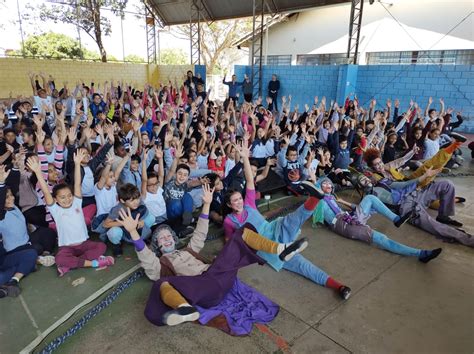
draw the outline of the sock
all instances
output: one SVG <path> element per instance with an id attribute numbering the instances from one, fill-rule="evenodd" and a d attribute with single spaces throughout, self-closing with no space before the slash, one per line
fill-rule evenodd
<path id="1" fill-rule="evenodd" d="M 328 277 L 328 278 L 325 285 L 327 287 L 335 290 L 339 290 L 343 285 L 337 281 L 332 278 L 333 277 Z"/>
<path id="2" fill-rule="evenodd" d="M 304 205 L 305 209 L 309 211 L 313 211 L 316 207 L 319 201 L 320 200 L 314 197 L 309 197 L 304 203 Z"/>
<path id="3" fill-rule="evenodd" d="M 93 268 L 97 268 L 99 265 L 99 261 L 97 260 L 93 260 L 92 262 L 91 260 L 92 266 Z"/>
<path id="4" fill-rule="evenodd" d="M 443 149 L 447 152 L 447 153 L 452 154 L 460 147 L 462 146 L 462 143 L 457 141 L 452 142 L 450 145 Z"/>
<path id="5" fill-rule="evenodd" d="M 273 254 L 281 253 L 278 250 L 279 243 L 272 241 L 249 229 L 245 228 L 243 233 L 242 238 L 247 245 L 254 250 L 258 250 Z M 284 250 L 284 245 L 282 245 L 282 246 Z"/>
<path id="6" fill-rule="evenodd" d="M 10 282 L 12 282 L 12 281 L 16 283 L 17 285 L 19 283 L 20 279 L 16 277 L 12 277 Z"/>
<path id="7" fill-rule="evenodd" d="M 190 306 L 189 304 L 181 294 L 173 287 L 167 282 L 165 282 L 161 284 L 160 289 L 160 294 L 161 298 L 166 305 L 174 309 L 184 305 L 186 306 Z"/>

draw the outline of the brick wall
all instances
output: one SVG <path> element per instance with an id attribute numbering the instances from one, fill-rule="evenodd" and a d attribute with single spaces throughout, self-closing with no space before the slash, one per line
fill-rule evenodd
<path id="1" fill-rule="evenodd" d="M 315 95 L 327 97 L 328 102 L 336 97 L 341 105 L 344 101 L 342 93 L 356 92 L 362 105 L 367 106 L 372 97 L 377 98 L 379 110 L 383 107 L 387 98 L 400 99 L 402 109 L 406 109 L 411 97 L 424 108 L 429 97 L 432 96 L 436 100 L 432 107 L 439 110 L 439 98 L 443 96 L 446 106 L 462 111 L 468 119 L 459 130 L 474 133 L 474 66 L 462 65 L 453 66 L 421 65 L 376 65 L 358 66 L 354 75 L 354 70 L 347 70 L 347 66 L 263 66 L 263 94 L 265 95 L 268 82 L 271 78 L 272 73 L 276 73 L 280 78 L 281 86 L 280 96 L 292 94 L 294 102 L 299 104 L 301 110 L 305 103 L 311 104 Z M 246 66 L 235 66 L 234 71 L 240 81 L 245 73 L 250 74 L 250 68 Z"/>
<path id="2" fill-rule="evenodd" d="M 272 74 L 276 74 L 280 80 L 281 88 L 279 92 L 279 107 L 280 105 L 282 96 L 292 95 L 292 107 L 298 104 L 301 112 L 304 108 L 304 104 L 307 103 L 311 106 L 315 96 L 326 96 L 329 102 L 336 97 L 339 70 L 338 66 L 264 66 L 262 78 L 262 94 L 265 98 L 267 91 L 268 83 L 271 79 Z M 234 67 L 234 71 L 237 76 L 238 80 L 243 80 L 244 72 L 250 76 L 250 67 L 239 65 Z"/>
<path id="3" fill-rule="evenodd" d="M 28 76 L 28 72 L 32 71 L 36 73 L 43 72 L 54 77 L 57 85 L 61 85 L 64 81 L 68 82 L 69 87 L 74 87 L 77 80 L 89 84 L 92 82 L 103 84 L 104 81 L 109 81 L 119 79 L 139 87 L 148 82 L 157 85 L 161 82 L 166 83 L 169 77 L 173 82 L 176 76 L 180 85 L 183 81 L 183 78 L 188 70 L 193 70 L 193 65 L 164 65 L 124 63 L 111 63 L 91 62 L 68 60 L 52 60 L 30 59 L 8 58 L 0 58 L 0 98 L 8 98 L 11 91 L 14 97 L 20 95 L 27 96 L 31 96 L 32 92 Z M 199 68 L 201 72 L 206 69 Z"/>
<path id="4" fill-rule="evenodd" d="M 446 108 L 452 107 L 456 110 L 460 110 L 469 118 L 460 129 L 466 132 L 474 132 L 474 66 L 460 65 L 455 66 L 449 65 L 442 66 L 432 65 L 412 65 L 408 66 L 386 65 L 358 66 L 357 92 L 363 106 L 374 96 L 383 106 L 387 98 L 398 98 L 401 103 L 401 107 L 406 108 L 412 97 L 424 109 L 430 96 L 435 100 L 431 108 L 439 109 L 439 98 L 444 98 Z"/>

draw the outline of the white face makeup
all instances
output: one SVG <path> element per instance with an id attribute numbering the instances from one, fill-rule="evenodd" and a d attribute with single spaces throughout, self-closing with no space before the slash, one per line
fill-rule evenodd
<path id="1" fill-rule="evenodd" d="M 158 246 L 161 252 L 165 253 L 169 253 L 174 251 L 175 249 L 175 242 L 173 237 L 170 231 L 166 229 L 162 229 L 157 236 L 157 240 Z"/>

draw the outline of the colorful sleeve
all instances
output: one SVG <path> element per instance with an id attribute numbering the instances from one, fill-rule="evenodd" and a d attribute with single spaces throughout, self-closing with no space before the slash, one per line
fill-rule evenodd
<path id="1" fill-rule="evenodd" d="M 244 202 L 244 205 L 251 207 L 253 209 L 257 209 L 255 201 L 256 201 L 256 193 L 255 189 L 248 189 L 247 187 L 246 192 L 246 194 Z"/>

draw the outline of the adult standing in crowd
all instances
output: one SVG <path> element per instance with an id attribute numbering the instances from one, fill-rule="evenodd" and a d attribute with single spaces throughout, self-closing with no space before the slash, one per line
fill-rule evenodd
<path id="1" fill-rule="evenodd" d="M 278 79 L 276 74 L 273 74 L 272 77 L 271 81 L 269 81 L 268 86 L 268 95 L 272 100 L 272 101 L 269 105 L 269 110 L 272 111 L 273 109 L 278 110 L 278 103 L 277 101 L 278 97 L 278 93 L 280 89 L 280 82 Z"/>

